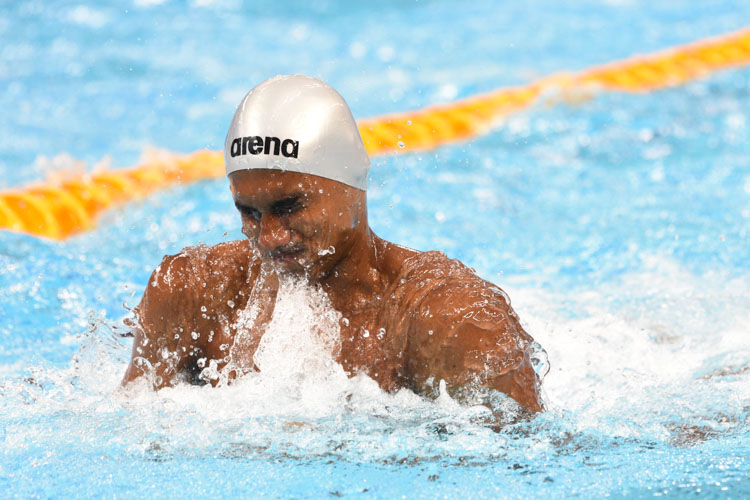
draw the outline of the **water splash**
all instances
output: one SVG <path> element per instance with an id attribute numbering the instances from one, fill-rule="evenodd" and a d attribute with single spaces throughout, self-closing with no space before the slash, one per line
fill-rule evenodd
<path id="1" fill-rule="evenodd" d="M 692 274 L 669 261 L 659 260 L 613 284 L 562 295 L 539 289 L 507 287 L 525 326 L 549 352 L 552 367 L 544 382 L 549 411 L 528 421 L 515 421 L 495 432 L 486 425 L 489 409 L 482 404 L 460 405 L 443 391 L 436 401 L 425 400 L 407 389 L 389 395 L 364 375 L 348 378 L 332 360 L 339 344 L 339 316 L 321 292 L 294 279 L 281 279 L 272 320 L 254 360 L 262 370 L 217 388 L 182 385 L 153 392 L 144 381 L 125 390 L 118 388 L 129 354 L 123 323 L 93 316 L 88 331 L 80 334 L 81 347 L 69 367 L 35 366 L 2 379 L 0 419 L 5 445 L 4 465 L 28 456 L 30 449 L 60 457 L 74 450 L 131 457 L 141 462 L 145 475 L 152 463 L 179 463 L 199 459 L 206 464 L 224 460 L 297 461 L 324 460 L 398 468 L 420 464 L 440 475 L 446 466 L 483 467 L 543 472 L 560 489 L 588 483 L 588 491 L 607 491 L 609 480 L 592 485 L 579 475 L 564 471 L 591 460 L 593 469 L 612 467 L 628 470 L 633 482 L 646 488 L 658 476 L 656 467 L 637 468 L 617 461 L 620 454 L 640 456 L 651 465 L 670 455 L 690 461 L 693 451 L 719 448 L 729 440 L 743 440 L 750 425 L 749 388 L 750 349 L 746 333 L 748 279 Z M 690 473 L 701 478 L 723 478 L 720 468 L 712 472 L 695 459 Z M 665 334 L 662 313 L 653 301 L 674 304 L 669 317 L 673 320 Z M 543 374 L 547 366 L 539 350 L 537 367 Z M 699 335 L 712 329 L 712 336 Z"/>

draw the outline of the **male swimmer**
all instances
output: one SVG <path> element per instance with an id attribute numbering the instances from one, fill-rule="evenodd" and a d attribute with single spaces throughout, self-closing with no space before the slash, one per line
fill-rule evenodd
<path id="1" fill-rule="evenodd" d="M 435 251 L 420 252 L 388 242 L 375 235 L 367 223 L 366 182 L 370 162 L 350 110 L 341 96 L 325 83 L 304 75 L 273 77 L 251 90 L 239 105 L 225 141 L 225 163 L 233 198 L 240 215 L 246 240 L 222 243 L 212 247 L 191 247 L 174 256 L 166 256 L 153 273 L 136 311 L 138 317 L 132 355 L 123 384 L 145 376 L 156 390 L 182 381 L 218 384 L 217 371 L 230 380 L 257 369 L 252 358 L 273 315 L 280 274 L 296 276 L 324 292 L 342 317 L 340 324 L 341 349 L 336 358 L 350 377 L 362 373 L 374 379 L 386 392 L 404 388 L 435 398 L 442 386 L 459 401 L 471 399 L 471 393 L 501 391 L 532 412 L 541 411 L 540 381 L 532 366 L 537 344 L 523 329 L 504 292 L 459 262 Z M 255 311 L 252 322 L 236 320 L 249 307 Z M 209 375 L 203 368 L 210 365 L 214 368 Z"/>

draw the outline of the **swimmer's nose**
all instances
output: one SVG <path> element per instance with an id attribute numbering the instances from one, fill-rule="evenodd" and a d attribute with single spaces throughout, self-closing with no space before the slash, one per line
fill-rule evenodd
<path id="1" fill-rule="evenodd" d="M 284 226 L 279 218 L 269 214 L 261 216 L 260 225 L 260 233 L 258 239 L 258 243 L 261 248 L 267 251 L 271 251 L 281 246 L 288 244 L 291 240 L 291 232 Z"/>

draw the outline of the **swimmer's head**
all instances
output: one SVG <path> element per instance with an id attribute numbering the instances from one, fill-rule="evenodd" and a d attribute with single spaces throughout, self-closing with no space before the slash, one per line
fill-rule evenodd
<path id="1" fill-rule="evenodd" d="M 264 169 L 252 169 L 233 172 L 229 179 L 234 202 L 240 213 L 242 222 L 242 231 L 248 238 L 258 257 L 271 264 L 279 271 L 305 275 L 314 281 L 326 276 L 347 257 L 357 253 L 356 246 L 366 240 L 370 232 L 367 220 L 366 192 L 343 183 L 315 175 Z"/>
<path id="2" fill-rule="evenodd" d="M 240 170 L 268 169 L 309 174 L 333 180 L 361 190 L 365 190 L 370 162 L 355 121 L 344 99 L 332 88 L 320 80 L 302 75 L 280 75 L 263 82 L 251 90 L 244 98 L 238 107 L 229 129 L 225 144 L 224 155 L 227 175 Z"/>

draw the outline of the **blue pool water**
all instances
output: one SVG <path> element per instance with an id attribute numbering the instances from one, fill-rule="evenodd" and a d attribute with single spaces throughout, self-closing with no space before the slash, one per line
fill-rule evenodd
<path id="1" fill-rule="evenodd" d="M 750 496 L 750 202 L 750 69 L 737 69 L 680 87 L 648 94 L 606 93 L 581 103 L 536 107 L 512 117 L 486 137 L 420 154 L 373 158 L 369 195 L 370 222 L 381 237 L 423 250 L 441 249 L 507 289 L 527 330 L 548 350 L 552 368 L 544 383 L 548 412 L 495 434 L 477 422 L 482 408 L 464 408 L 445 398 L 430 403 L 407 392 L 384 394 L 369 380 L 309 376 L 303 390 L 295 390 L 269 375 L 217 390 L 189 387 L 123 395 L 117 388 L 130 352 L 121 320 L 138 301 L 149 275 L 163 255 L 199 242 L 212 243 L 241 237 L 225 179 L 173 188 L 104 215 L 97 230 L 60 243 L 4 232 L 0 238 L 0 496 L 19 497 L 216 495 L 525 498 L 695 496 L 737 499 Z M 560 70 L 575 70 L 741 28 L 750 15 L 748 2 L 544 1 L 460 4 L 447 2 L 274 2 L 246 5 L 230 0 L 180 2 L 140 0 L 107 6 L 97 2 L 3 2 L 0 11 L 0 189 L 21 186 L 61 171 L 134 165 L 142 156 L 220 148 L 235 106 L 250 87 L 273 74 L 299 72 L 323 78 L 344 94 L 357 118 L 420 107 L 531 80 Z"/>

